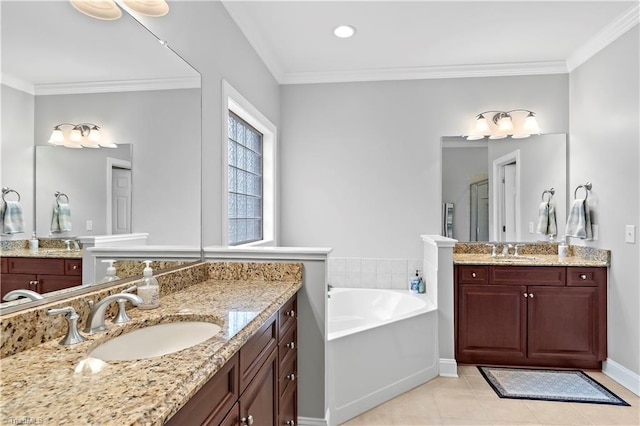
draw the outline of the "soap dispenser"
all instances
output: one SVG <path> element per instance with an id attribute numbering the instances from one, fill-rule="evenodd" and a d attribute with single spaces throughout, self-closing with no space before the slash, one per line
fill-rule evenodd
<path id="1" fill-rule="evenodd" d="M 115 281 L 120 279 L 116 274 L 116 269 L 114 265 L 115 260 L 111 259 L 106 259 L 108 260 L 102 260 L 103 263 L 109 263 L 109 267 L 107 269 L 106 276 L 98 283 L 105 283 Z"/>
<path id="2" fill-rule="evenodd" d="M 415 293 L 425 293 L 425 287 L 423 279 L 419 275 L 419 270 L 416 270 L 416 272 L 415 276 L 411 279 L 410 284 L 410 292 Z"/>
<path id="3" fill-rule="evenodd" d="M 147 260 L 143 262 L 146 266 L 143 271 L 143 279 L 142 284 L 138 286 L 137 293 L 144 301 L 136 307 L 140 309 L 153 309 L 159 307 L 159 285 L 157 280 L 153 275 L 153 271 L 150 266 L 151 260 Z"/>
<path id="4" fill-rule="evenodd" d="M 567 237 L 565 235 L 558 246 L 558 257 L 559 261 L 565 261 L 567 256 L 568 256 L 568 246 L 566 242 Z"/>
<path id="5" fill-rule="evenodd" d="M 36 232 L 34 231 L 30 240 L 29 241 L 29 250 L 33 252 L 38 251 L 39 243 L 39 242 L 36 236 Z"/>

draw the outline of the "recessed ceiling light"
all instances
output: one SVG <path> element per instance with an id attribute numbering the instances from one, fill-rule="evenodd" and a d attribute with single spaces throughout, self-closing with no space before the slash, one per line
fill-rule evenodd
<path id="1" fill-rule="evenodd" d="M 343 25 L 336 27 L 334 30 L 334 35 L 340 38 L 347 38 L 351 37 L 355 34 L 356 30 L 354 27 L 347 25 Z"/>

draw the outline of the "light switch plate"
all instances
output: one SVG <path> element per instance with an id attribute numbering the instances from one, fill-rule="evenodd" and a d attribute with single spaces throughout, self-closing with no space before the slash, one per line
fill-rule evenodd
<path id="1" fill-rule="evenodd" d="M 635 226 L 633 225 L 626 225 L 625 228 L 625 242 L 628 243 L 635 244 Z"/>
<path id="2" fill-rule="evenodd" d="M 91 220 L 87 220 L 86 225 L 86 230 L 88 231 L 92 231 L 92 222 Z"/>

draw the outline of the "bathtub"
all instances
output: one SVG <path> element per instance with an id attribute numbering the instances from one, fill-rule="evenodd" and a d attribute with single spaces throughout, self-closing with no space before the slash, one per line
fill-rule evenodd
<path id="1" fill-rule="evenodd" d="M 438 376 L 437 309 L 425 294 L 413 294 L 406 290 L 394 290 L 335 288 L 330 291 L 328 303 L 328 352 L 330 425 L 337 425 Z"/>

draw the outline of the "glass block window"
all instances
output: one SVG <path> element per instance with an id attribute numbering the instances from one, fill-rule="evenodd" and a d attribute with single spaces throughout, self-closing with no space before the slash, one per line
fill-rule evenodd
<path id="1" fill-rule="evenodd" d="M 263 171 L 263 135 L 235 114 L 229 110 L 228 136 L 228 227 L 229 245 L 236 245 L 263 240 L 263 195 L 262 191 Z"/>

